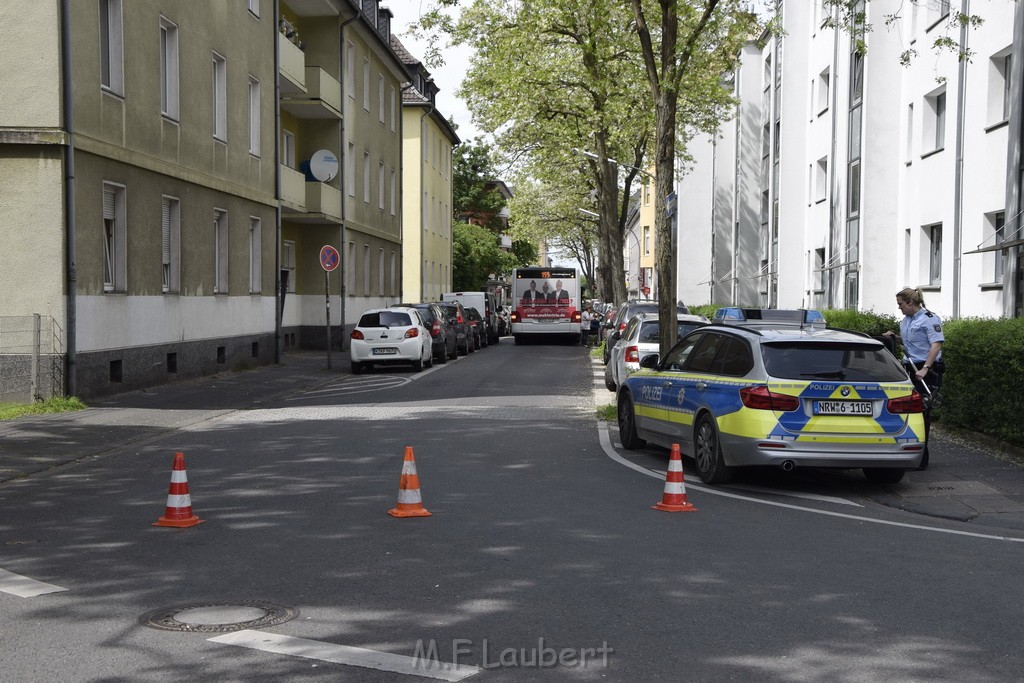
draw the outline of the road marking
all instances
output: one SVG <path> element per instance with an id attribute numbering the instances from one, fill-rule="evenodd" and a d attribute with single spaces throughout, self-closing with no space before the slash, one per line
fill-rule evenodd
<path id="1" fill-rule="evenodd" d="M 0 591 L 20 597 L 26 598 L 51 593 L 65 591 L 69 589 L 38 581 L 0 569 Z"/>
<path id="2" fill-rule="evenodd" d="M 750 492 L 777 495 L 804 499 L 863 508 L 864 506 L 855 502 L 844 498 L 819 494 L 815 494 L 782 489 L 775 489 L 743 484 L 730 484 L 728 488 L 750 491 Z"/>
<path id="3" fill-rule="evenodd" d="M 479 667 L 440 662 L 430 659 L 411 657 L 361 648 L 346 646 L 252 630 L 242 630 L 211 638 L 209 642 L 223 643 L 268 652 L 396 673 L 448 681 L 459 681 L 482 671 Z"/>
<path id="4" fill-rule="evenodd" d="M 708 494 L 770 506 L 869 523 L 985 539 L 1011 542 L 1024 543 L 1024 538 L 993 535 L 885 520 L 777 502 L 728 492 L 704 486 L 688 484 L 688 488 Z M 663 479 L 664 475 L 631 462 L 618 454 L 612 447 L 604 422 L 598 421 L 599 441 L 607 456 L 614 461 L 648 476 Z"/>

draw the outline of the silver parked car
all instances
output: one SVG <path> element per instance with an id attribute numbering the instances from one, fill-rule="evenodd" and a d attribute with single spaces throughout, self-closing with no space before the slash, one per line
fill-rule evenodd
<path id="1" fill-rule="evenodd" d="M 609 361 L 605 368 L 604 374 L 606 387 L 613 392 L 626 377 L 640 368 L 640 361 L 648 355 L 659 353 L 660 347 L 659 337 L 660 333 L 658 312 L 637 314 L 630 319 L 621 337 L 610 350 Z M 689 314 L 677 314 L 677 337 L 681 338 L 695 329 L 710 323 L 704 316 Z"/>

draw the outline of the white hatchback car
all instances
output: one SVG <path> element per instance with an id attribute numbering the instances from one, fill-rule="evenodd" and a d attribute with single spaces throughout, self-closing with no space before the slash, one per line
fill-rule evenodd
<path id="1" fill-rule="evenodd" d="M 411 364 L 415 373 L 425 368 L 433 365 L 432 342 L 430 331 L 423 321 L 418 310 L 414 308 L 394 307 L 366 310 L 351 334 L 350 352 L 352 372 L 358 374 L 374 364 Z"/>
<path id="2" fill-rule="evenodd" d="M 658 313 L 637 313 L 629 321 L 620 338 L 610 350 L 609 361 L 605 367 L 605 385 L 613 393 L 617 388 L 629 375 L 640 368 L 640 361 L 646 356 L 660 353 L 660 329 Z M 681 338 L 696 328 L 709 324 L 708 319 L 701 315 L 687 314 L 677 314 L 677 338 Z"/>

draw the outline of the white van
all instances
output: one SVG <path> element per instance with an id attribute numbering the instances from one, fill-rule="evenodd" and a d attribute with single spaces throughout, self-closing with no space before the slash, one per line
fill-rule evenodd
<path id="1" fill-rule="evenodd" d="M 464 308 L 474 307 L 485 321 L 488 344 L 494 344 L 499 342 L 496 299 L 493 292 L 475 291 L 467 292 L 450 292 L 442 294 L 442 301 L 457 301 L 462 304 Z"/>

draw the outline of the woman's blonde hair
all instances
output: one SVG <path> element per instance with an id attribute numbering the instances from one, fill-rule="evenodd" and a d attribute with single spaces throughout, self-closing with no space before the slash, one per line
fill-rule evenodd
<path id="1" fill-rule="evenodd" d="M 896 296 L 905 302 L 913 304 L 924 308 L 924 299 L 923 294 L 920 289 L 906 287 L 895 294 Z"/>

